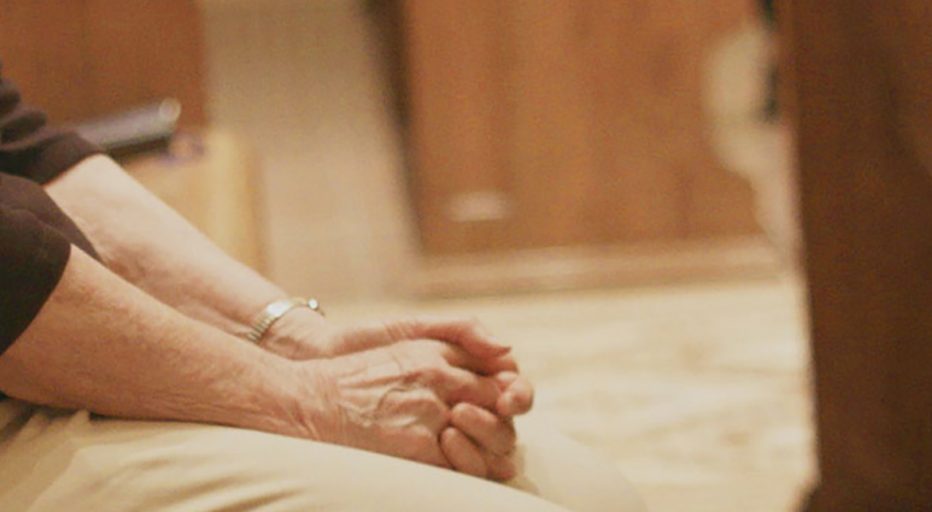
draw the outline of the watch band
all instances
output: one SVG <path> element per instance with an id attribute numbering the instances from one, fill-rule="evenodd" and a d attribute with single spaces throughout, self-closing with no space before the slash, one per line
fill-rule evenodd
<path id="1" fill-rule="evenodd" d="M 299 307 L 306 307 L 315 311 L 323 316 L 323 312 L 318 301 L 313 298 L 292 297 L 276 300 L 270 303 L 257 315 L 252 324 L 249 332 L 245 336 L 247 340 L 253 343 L 258 343 L 276 321 L 292 310 Z"/>

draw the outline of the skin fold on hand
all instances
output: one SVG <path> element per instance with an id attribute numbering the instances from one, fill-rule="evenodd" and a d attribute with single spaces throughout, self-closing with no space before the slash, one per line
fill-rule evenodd
<path id="1" fill-rule="evenodd" d="M 320 365 L 315 370 L 324 376 L 327 400 L 336 408 L 318 416 L 326 426 L 314 428 L 325 433 L 326 440 L 450 468 L 479 477 L 506 480 L 515 476 L 515 467 L 509 457 L 517 441 L 511 417 L 529 412 L 533 402 L 533 387 L 520 373 L 509 349 L 486 336 L 481 325 L 471 320 L 418 320 L 388 322 L 371 326 L 343 328 L 316 324 L 316 339 L 304 338 L 308 348 L 290 352 L 290 357 L 317 356 L 306 360 Z"/>

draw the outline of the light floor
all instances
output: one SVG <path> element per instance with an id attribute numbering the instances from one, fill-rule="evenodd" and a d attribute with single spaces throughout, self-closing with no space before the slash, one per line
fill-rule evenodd
<path id="1" fill-rule="evenodd" d="M 609 455 L 633 482 L 654 512 L 787 512 L 793 509 L 812 473 L 806 349 L 799 286 L 791 279 L 776 281 L 741 282 L 442 301 L 334 304 L 332 317 L 339 322 L 384 317 L 417 311 L 450 316 L 476 315 L 504 340 L 513 344 L 523 371 L 536 383 L 538 394 L 535 411 L 568 434 Z"/>
<path id="2" fill-rule="evenodd" d="M 342 0 L 201 0 L 205 10 L 211 114 L 215 122 L 240 132 L 258 152 L 262 167 L 270 276 L 295 293 L 312 293 L 324 299 L 337 322 L 420 312 L 477 316 L 513 345 L 525 370 L 539 386 L 536 413 L 611 457 L 643 493 L 652 511 L 789 512 L 812 471 L 805 339 L 799 286 L 793 279 L 422 302 L 405 301 L 396 294 L 412 255 L 410 216 L 404 197 L 400 145 L 387 104 L 373 38 L 360 3 Z"/>

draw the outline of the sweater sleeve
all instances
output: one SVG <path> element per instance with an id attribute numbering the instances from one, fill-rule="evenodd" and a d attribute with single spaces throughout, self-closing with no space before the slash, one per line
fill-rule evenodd
<path id="1" fill-rule="evenodd" d="M 2 76 L 2 63 L 0 63 L 0 171 L 27 178 L 40 183 L 47 183 L 89 155 L 100 152 L 100 148 L 82 138 L 73 132 L 49 127 L 44 113 L 23 103 L 20 94 L 13 84 Z"/>
<path id="2" fill-rule="evenodd" d="M 29 211 L 0 205 L 0 354 L 7 349 L 28 326 L 44 304 L 61 278 L 70 255 L 71 245 L 61 233 L 41 221 Z"/>

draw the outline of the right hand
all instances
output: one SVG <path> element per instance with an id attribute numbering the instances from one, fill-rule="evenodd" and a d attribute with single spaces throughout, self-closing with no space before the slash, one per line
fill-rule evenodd
<path id="1" fill-rule="evenodd" d="M 462 463 L 451 463 L 450 459 L 461 461 L 475 458 L 475 444 L 470 447 L 467 436 L 451 435 L 449 427 L 454 414 L 450 411 L 457 405 L 462 424 L 472 424 L 483 437 L 481 442 L 505 452 L 514 447 L 514 432 L 509 420 L 489 423 L 491 415 L 476 414 L 477 410 L 495 411 L 504 388 L 509 384 L 491 376 L 504 371 L 502 360 L 478 358 L 453 345 L 428 339 L 394 343 L 387 346 L 328 359 L 311 360 L 297 363 L 310 394 L 300 415 L 308 435 L 318 440 L 376 452 L 443 467 L 450 467 L 481 476 L 503 479 L 513 476 L 514 468 L 504 454 L 484 453 L 483 461 L 474 461 L 472 470 L 464 469 Z M 470 412 L 462 411 L 467 403 L 476 408 Z"/>

